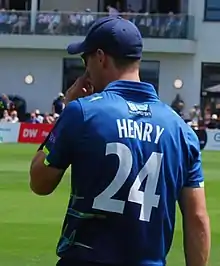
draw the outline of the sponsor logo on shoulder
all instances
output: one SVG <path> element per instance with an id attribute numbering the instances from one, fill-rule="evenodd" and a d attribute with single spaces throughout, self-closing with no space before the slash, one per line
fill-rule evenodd
<path id="1" fill-rule="evenodd" d="M 128 108 L 129 108 L 129 112 L 133 114 L 147 117 L 152 117 L 152 115 L 149 104 L 142 104 L 130 102 L 127 102 Z"/>

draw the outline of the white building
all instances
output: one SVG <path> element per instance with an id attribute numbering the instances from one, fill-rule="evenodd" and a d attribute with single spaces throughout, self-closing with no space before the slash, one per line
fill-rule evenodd
<path id="1" fill-rule="evenodd" d="M 158 87 L 158 91 L 161 99 L 170 104 L 177 93 L 180 93 L 186 104 L 187 109 L 196 103 L 200 103 L 201 87 L 208 87 L 209 81 L 206 81 L 206 85 L 202 86 L 202 74 L 206 75 L 206 70 L 213 79 L 209 82 L 212 86 L 220 83 L 220 54 L 220 24 L 212 21 L 207 21 L 207 16 L 211 20 L 212 14 L 217 21 L 217 11 L 220 19 L 220 4 L 218 9 L 214 11 L 214 7 L 209 10 L 206 9 L 210 0 L 189 0 L 188 5 L 184 4 L 182 0 L 182 10 L 188 9 L 188 13 L 191 17 L 187 26 L 192 38 L 179 39 L 149 38 L 144 38 L 143 76 L 146 68 L 154 71 L 158 67 Z M 64 69 L 69 62 L 65 61 L 64 58 L 71 58 L 65 51 L 66 46 L 72 41 L 76 41 L 83 38 L 79 36 L 60 36 L 38 35 L 9 35 L 5 34 L 0 36 L 0 92 L 5 92 L 9 94 L 18 94 L 27 100 L 28 112 L 38 107 L 42 112 L 50 111 L 52 101 L 63 88 L 66 84 Z M 75 1 L 41 0 L 41 9 L 50 9 L 54 6 L 64 10 L 76 9 L 72 6 L 77 4 L 77 9 L 83 10 L 89 6 L 93 11 L 97 11 L 98 0 L 87 0 Z M 73 57 L 75 66 L 74 75 L 77 75 L 83 69 L 80 60 Z M 174 81 L 177 79 L 183 80 L 183 84 L 182 88 L 178 90 L 174 88 Z M 32 84 L 25 84 L 24 80 L 27 75 L 32 75 L 34 79 Z M 209 67 L 204 63 L 218 63 Z M 144 62 L 145 60 L 154 63 Z M 217 5 L 220 1 L 216 0 Z"/>

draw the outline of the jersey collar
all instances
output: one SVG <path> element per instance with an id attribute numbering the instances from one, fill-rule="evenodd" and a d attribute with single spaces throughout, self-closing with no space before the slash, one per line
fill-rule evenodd
<path id="1" fill-rule="evenodd" d="M 153 85 L 149 83 L 141 82 L 130 81 L 124 80 L 118 80 L 120 81 L 115 81 L 110 83 L 105 89 L 104 91 L 110 91 L 120 95 L 130 95 L 135 93 L 136 97 L 139 98 L 138 96 L 148 98 L 145 100 L 158 101 L 159 101 L 159 98 Z"/>

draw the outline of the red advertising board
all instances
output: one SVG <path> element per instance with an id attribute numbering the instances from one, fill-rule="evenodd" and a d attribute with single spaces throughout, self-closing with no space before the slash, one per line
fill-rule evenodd
<path id="1" fill-rule="evenodd" d="M 18 142 L 23 143 L 34 143 L 39 144 L 43 142 L 53 127 L 53 125 L 49 124 L 35 124 L 21 123 L 19 135 Z"/>

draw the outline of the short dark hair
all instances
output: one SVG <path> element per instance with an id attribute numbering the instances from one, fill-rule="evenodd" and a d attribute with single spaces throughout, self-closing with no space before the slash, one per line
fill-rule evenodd
<path id="1" fill-rule="evenodd" d="M 119 58 L 113 57 L 113 61 L 116 67 L 116 68 L 121 69 L 126 69 L 132 67 L 139 67 L 140 63 L 140 59 L 134 58 Z"/>

